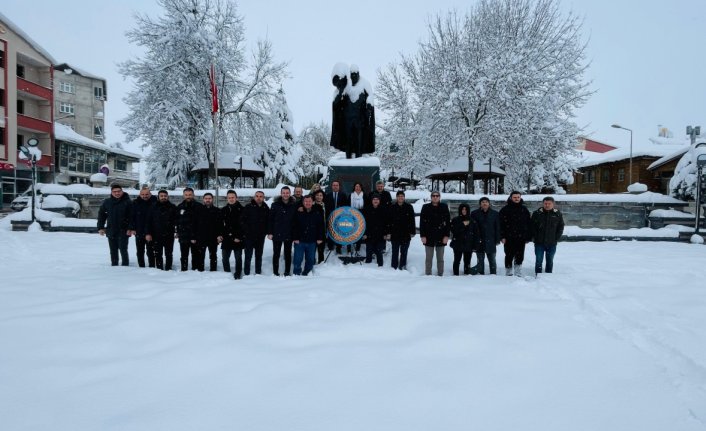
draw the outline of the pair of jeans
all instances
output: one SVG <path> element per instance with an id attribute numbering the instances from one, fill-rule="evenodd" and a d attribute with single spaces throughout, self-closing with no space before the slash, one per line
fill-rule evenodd
<path id="1" fill-rule="evenodd" d="M 200 255 L 200 248 L 197 243 L 193 243 L 187 239 L 183 241 L 179 241 L 181 254 L 180 259 L 181 267 L 181 271 L 188 271 L 188 263 L 189 253 L 191 253 L 191 270 L 198 270 L 202 264 L 202 259 Z"/>
<path id="2" fill-rule="evenodd" d="M 289 275 L 291 270 L 292 258 L 292 240 L 284 241 L 280 241 L 272 240 L 273 250 L 273 259 L 272 257 L 273 273 L 275 275 L 279 275 L 279 266 L 282 246 L 284 246 L 284 252 L 285 270 L 284 275 Z"/>
<path id="3" fill-rule="evenodd" d="M 317 243 L 313 242 L 309 243 L 300 242 L 294 245 L 293 270 L 295 275 L 308 275 L 312 270 L 315 263 L 317 248 Z M 304 269 L 302 273 L 302 261 L 304 261 Z"/>
<path id="4" fill-rule="evenodd" d="M 172 270 L 173 256 L 174 236 L 164 236 L 166 237 L 152 240 L 153 244 L 155 264 L 156 268 L 163 270 Z M 166 261 L 163 260 L 163 254 Z"/>
<path id="5" fill-rule="evenodd" d="M 463 273 L 466 275 L 470 274 L 470 266 L 472 254 L 472 251 L 454 250 L 453 271 L 453 275 L 460 275 L 460 263 L 463 259 Z"/>
<path id="6" fill-rule="evenodd" d="M 432 275 L 432 263 L 434 254 L 436 253 L 437 269 L 437 276 L 443 276 L 444 268 L 444 251 L 446 246 L 442 245 L 436 246 L 425 246 L 425 275 Z"/>
<path id="7" fill-rule="evenodd" d="M 542 244 L 534 244 L 535 254 L 535 274 L 542 273 L 542 267 L 545 255 L 546 255 L 545 273 L 552 273 L 553 269 L 553 261 L 556 251 L 557 245 L 549 246 Z"/>
<path id="8" fill-rule="evenodd" d="M 513 268 L 513 263 L 518 266 L 522 265 L 524 259 L 525 247 L 525 242 L 522 240 L 515 240 L 507 239 L 504 245 L 505 259 L 505 268 Z"/>
<path id="9" fill-rule="evenodd" d="M 120 259 L 122 262 L 122 266 L 129 266 L 128 246 L 130 237 L 126 235 L 126 232 L 124 232 L 115 236 L 108 236 L 109 247 L 110 251 L 111 265 L 114 266 L 118 266 L 119 259 L 118 258 L 118 254 L 120 255 Z"/>
<path id="10" fill-rule="evenodd" d="M 263 254 L 265 237 L 264 236 L 260 238 L 250 239 L 246 239 L 245 242 L 244 273 L 246 275 L 250 275 L 251 261 L 254 251 L 255 257 L 255 274 L 261 274 L 262 264 L 262 256 Z"/>
<path id="11" fill-rule="evenodd" d="M 386 241 L 370 240 L 366 242 L 366 256 L 365 263 L 371 263 L 374 255 L 376 259 L 378 266 L 383 266 L 383 253 L 385 249 L 386 245 Z"/>
<path id="12" fill-rule="evenodd" d="M 137 260 L 139 267 L 145 267 L 145 252 L 146 252 L 148 265 L 151 269 L 155 267 L 155 263 L 154 244 L 152 241 L 148 242 L 146 241 L 145 236 L 136 236 L 136 240 Z"/>
<path id="13" fill-rule="evenodd" d="M 392 241 L 392 255 L 391 264 L 392 268 L 397 269 L 405 269 L 406 267 L 408 250 L 410 245 L 409 240 L 408 242 Z"/>
<path id="14" fill-rule="evenodd" d="M 477 251 L 476 254 L 478 261 L 476 268 L 477 268 L 478 274 L 485 275 L 485 260 L 486 255 L 489 263 L 490 274 L 496 274 L 497 272 L 496 257 L 496 253 L 488 253 L 481 251 Z"/>
<path id="15" fill-rule="evenodd" d="M 238 279 L 242 277 L 243 259 L 243 250 L 239 248 L 222 247 L 222 260 L 223 268 L 226 273 L 231 271 L 230 260 L 231 252 L 234 256 L 235 260 L 235 265 L 234 278 Z"/>

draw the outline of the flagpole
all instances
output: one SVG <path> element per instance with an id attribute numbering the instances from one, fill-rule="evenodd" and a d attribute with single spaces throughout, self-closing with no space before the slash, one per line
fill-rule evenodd
<path id="1" fill-rule="evenodd" d="M 212 115 L 213 127 L 213 135 L 214 157 L 214 167 L 216 183 L 215 186 L 215 206 L 218 207 L 219 196 L 218 167 L 218 160 L 217 137 L 217 114 L 215 111 Z"/>
<path id="2" fill-rule="evenodd" d="M 209 73 L 210 86 L 212 99 L 212 112 L 213 134 L 213 147 L 214 161 L 215 183 L 215 206 L 218 207 L 219 203 L 218 161 L 217 138 L 217 113 L 219 108 L 218 103 L 218 95 L 215 72 L 215 65 L 212 63 Z"/>

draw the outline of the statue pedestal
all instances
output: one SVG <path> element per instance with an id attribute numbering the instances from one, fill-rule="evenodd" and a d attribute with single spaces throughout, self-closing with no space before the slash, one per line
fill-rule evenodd
<path id="1" fill-rule="evenodd" d="M 335 157 L 329 160 L 328 180 L 329 184 L 335 180 L 340 181 L 343 189 L 346 193 L 351 193 L 353 189 L 353 185 L 357 182 L 361 183 L 366 193 L 374 189 L 375 184 L 380 178 L 380 160 L 376 157 L 364 157 L 349 159 L 339 157 Z"/>

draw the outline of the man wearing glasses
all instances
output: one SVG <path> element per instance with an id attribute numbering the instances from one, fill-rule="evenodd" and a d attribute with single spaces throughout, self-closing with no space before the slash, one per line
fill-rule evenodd
<path id="1" fill-rule="evenodd" d="M 445 246 L 448 242 L 450 233 L 450 213 L 447 205 L 440 202 L 440 193 L 434 190 L 431 194 L 431 202 L 423 205 L 420 218 L 420 232 L 421 240 L 425 247 L 425 275 L 432 275 L 432 263 L 434 254 L 436 253 L 437 269 L 437 275 L 442 276 L 444 269 L 444 261 L 443 259 Z"/>

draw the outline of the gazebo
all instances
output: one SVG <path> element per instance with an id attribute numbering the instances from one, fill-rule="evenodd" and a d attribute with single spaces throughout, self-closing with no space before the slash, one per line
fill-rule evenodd
<path id="1" fill-rule="evenodd" d="M 432 179 L 432 189 L 439 190 L 445 192 L 446 184 L 452 181 L 459 181 L 459 189 L 468 192 L 467 182 L 468 162 L 467 157 L 461 157 L 449 163 L 445 168 L 437 167 L 427 172 L 426 178 Z M 486 194 L 490 194 L 492 182 L 495 182 L 495 193 L 503 193 L 504 185 L 505 171 L 497 165 L 493 165 L 492 161 L 482 160 L 474 160 L 474 178 L 484 182 L 484 190 Z"/>
<path id="2" fill-rule="evenodd" d="M 230 178 L 231 182 L 231 187 L 235 189 L 236 180 L 240 178 L 247 178 L 251 179 L 254 187 L 257 187 L 257 182 L 258 178 L 263 178 L 263 186 L 265 174 L 264 170 L 256 164 L 251 156 L 242 156 L 231 153 L 225 152 L 218 155 L 218 176 Z M 207 188 L 209 173 L 209 165 L 207 161 L 200 161 L 190 172 L 195 175 L 197 179 L 198 188 L 202 189 Z"/>

